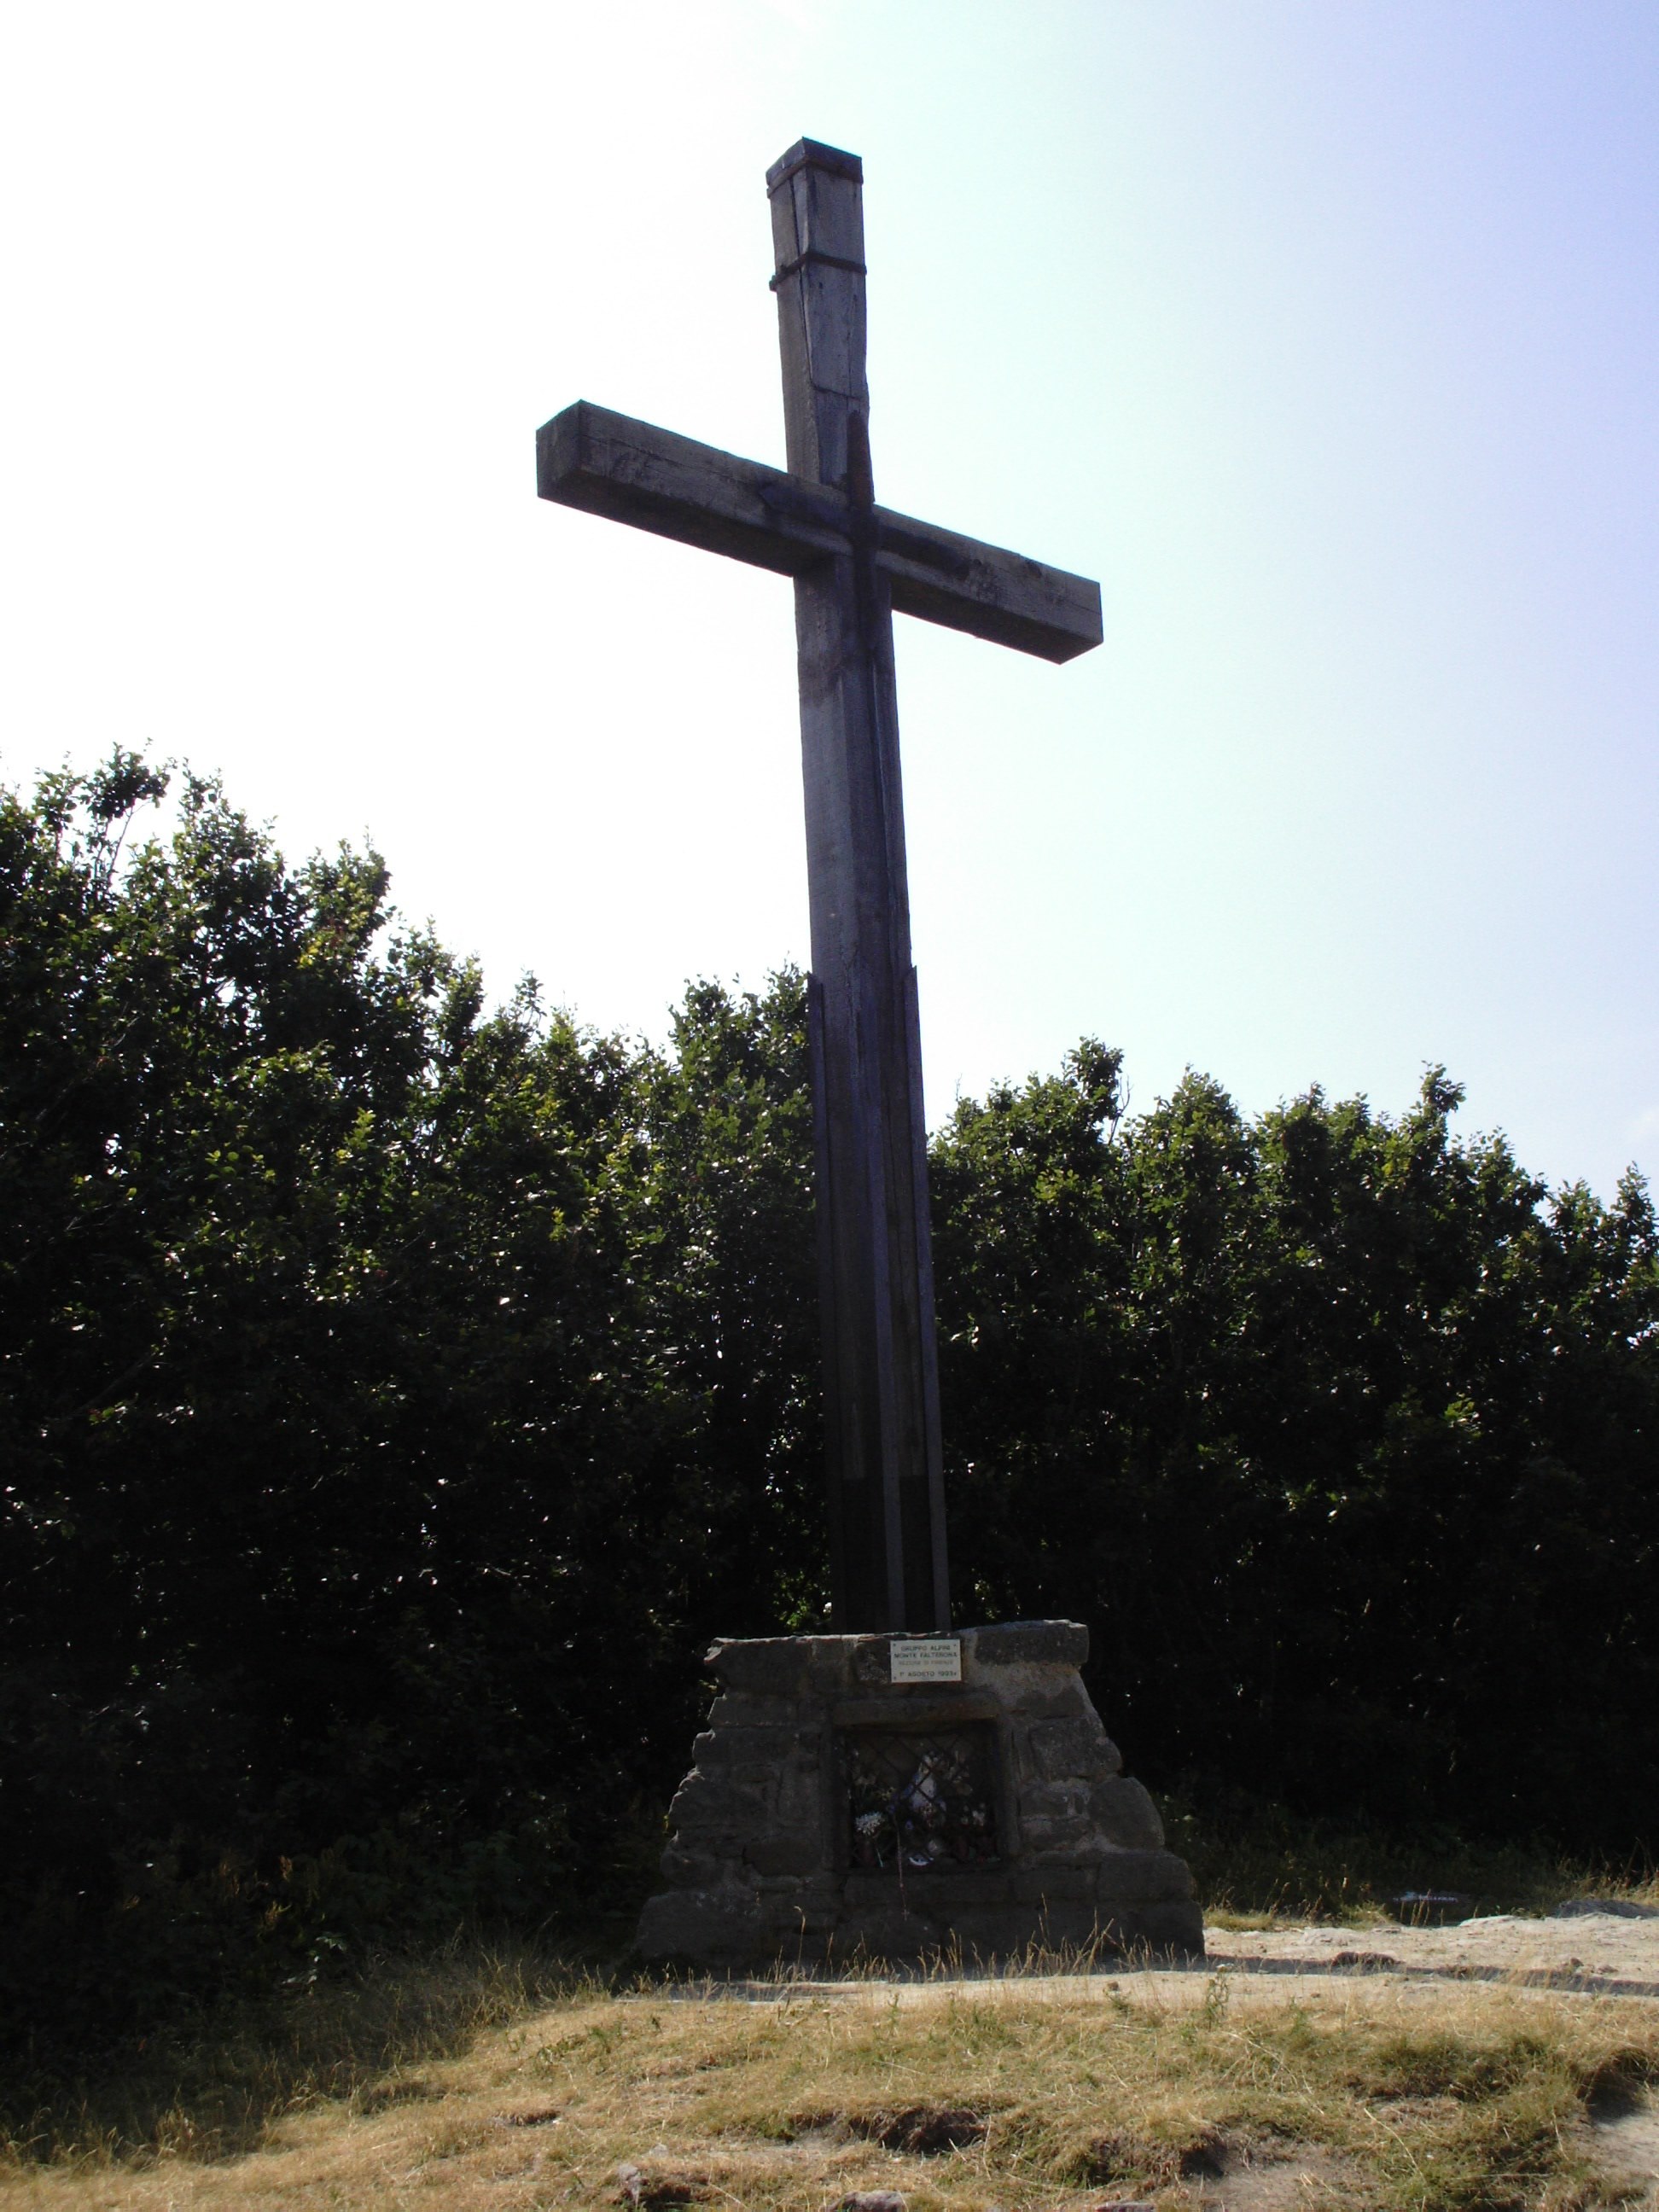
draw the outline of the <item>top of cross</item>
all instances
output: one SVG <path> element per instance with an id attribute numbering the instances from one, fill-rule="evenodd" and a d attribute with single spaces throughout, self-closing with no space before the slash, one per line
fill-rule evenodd
<path id="1" fill-rule="evenodd" d="M 767 188 L 769 194 L 801 169 L 809 167 L 821 168 L 860 185 L 863 180 L 862 163 L 860 156 L 804 137 L 775 161 L 766 172 Z"/>

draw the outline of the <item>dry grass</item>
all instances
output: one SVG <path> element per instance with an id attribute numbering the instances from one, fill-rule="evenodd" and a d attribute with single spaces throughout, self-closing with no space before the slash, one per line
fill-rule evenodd
<path id="1" fill-rule="evenodd" d="M 404 2043 L 366 2027 L 349 2052 L 241 2083 L 234 2112 L 177 2097 L 143 2150 L 118 2151 L 106 2114 L 46 2164 L 15 2164 L 0 2176 L 4 2212 L 253 2212 L 253 2208 L 429 2207 L 432 2212 L 596 2205 L 763 2207 L 821 2212 L 855 2190 L 899 2189 L 916 2212 L 1061 2208 L 1138 2195 L 1171 2206 L 1398 2208 L 1398 2212 L 1562 2212 L 1622 2201 L 1587 2157 L 1586 2114 L 1659 2078 L 1659 2007 L 1504 1988 L 1398 1983 L 1328 1984 L 1295 2002 L 1266 1982 L 1161 1974 L 780 1988 L 757 2002 L 647 1984 L 621 1995 L 576 1985 L 545 2003 L 510 1964 L 473 1969 L 453 1960 L 449 1998 L 404 1991 Z M 258 2148 L 246 2149 L 261 2094 L 270 2100 Z M 371 2078 L 365 2059 L 378 2033 L 384 2063 Z"/>
<path id="2" fill-rule="evenodd" d="M 354 2100 L 382 2099 L 416 2068 L 467 2052 L 489 2032 L 601 1987 L 588 1971 L 544 1954 L 457 1942 L 405 1957 L 382 1957 L 352 1978 L 319 1983 L 262 2004 L 244 1999 L 149 2039 L 77 2089 L 58 2080 L 9 2085 L 0 2107 L 0 2171 L 41 2164 L 75 2168 L 161 2160 L 220 2160 L 260 2147 L 282 2120 L 314 2108 L 355 2109 Z"/>

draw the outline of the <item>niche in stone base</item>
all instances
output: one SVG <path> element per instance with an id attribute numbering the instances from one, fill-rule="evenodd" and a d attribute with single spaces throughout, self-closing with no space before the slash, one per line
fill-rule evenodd
<path id="1" fill-rule="evenodd" d="M 845 1802 L 838 1863 L 848 1871 L 904 1875 L 994 1866 L 1006 1856 L 994 1725 L 987 1721 L 969 1721 L 955 1729 L 868 1727 L 840 1729 L 836 1737 L 840 1782 Z"/>
<path id="2" fill-rule="evenodd" d="M 1162 1823 L 1145 1788 L 1127 1776 L 1079 1677 L 1089 1640 L 1079 1624 L 1036 1620 L 960 1632 L 960 1680 L 904 1680 L 907 1638 L 814 1636 L 717 1643 L 707 1657 L 721 1688 L 669 1815 L 673 1834 L 661 1863 L 667 1887 L 645 1905 L 636 1942 L 645 1957 L 723 1967 L 779 1958 L 820 1965 L 854 1956 L 903 1960 L 945 1952 L 985 1960 L 1073 1946 L 1201 1957 L 1203 1929 L 1187 1867 L 1164 1848 Z"/>

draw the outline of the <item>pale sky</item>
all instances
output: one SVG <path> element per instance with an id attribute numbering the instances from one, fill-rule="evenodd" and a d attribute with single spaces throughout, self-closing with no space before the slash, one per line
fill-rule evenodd
<path id="1" fill-rule="evenodd" d="M 1628 1161 L 1659 1170 L 1659 994 L 1655 980 L 1659 708 L 1659 9 L 1650 0 L 752 0 L 89 5 L 12 7 L 0 29 L 0 276 L 10 329 L 0 361 L 0 778 L 136 744 L 216 771 L 293 856 L 368 834 L 388 855 L 400 904 L 507 988 L 524 969 L 592 1025 L 662 1034 L 667 1005 L 698 974 L 750 981 L 808 951 L 790 593 L 787 581 L 537 501 L 533 431 L 579 396 L 778 464 L 782 441 L 764 167 L 803 133 L 858 151 L 866 161 L 874 464 L 883 502 L 1101 579 L 1107 642 L 1064 669 L 901 619 L 901 711 L 930 1119 L 995 1078 L 1052 1069 L 1083 1032 L 1123 1046 L 1138 1106 L 1198 1066 L 1254 1110 L 1316 1082 L 1397 1111 L 1434 1060 L 1468 1085 L 1468 1127 L 1506 1128 L 1528 1166 L 1610 1191 Z"/>

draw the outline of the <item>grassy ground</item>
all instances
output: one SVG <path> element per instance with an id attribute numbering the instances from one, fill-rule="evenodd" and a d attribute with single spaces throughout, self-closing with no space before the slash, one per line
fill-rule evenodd
<path id="1" fill-rule="evenodd" d="M 71 2086 L 56 2075 L 12 2084 L 0 2106 L 0 2173 L 41 2162 L 78 2166 L 136 2160 L 226 2159 L 258 2148 L 281 2121 L 300 2112 L 371 2101 L 423 2063 L 465 2056 L 487 2034 L 602 1984 L 582 1966 L 538 1950 L 482 1946 L 458 1941 L 433 1952 L 370 1959 L 360 1972 L 259 2002 L 239 2001 L 177 2022 Z"/>
<path id="2" fill-rule="evenodd" d="M 1346 1983 L 1288 1996 L 1282 1984 L 1125 1972 L 1119 1977 L 775 1992 L 766 2004 L 702 2001 L 571 1955 L 459 1944 L 412 1959 L 379 1958 L 352 1976 L 178 2022 L 82 2084 L 50 2078 L 0 2091 L 0 2212 L 424 2204 L 435 2212 L 593 2203 L 825 2208 L 859 2187 L 900 2187 L 916 2212 L 1030 2212 L 1139 2194 L 1167 2203 L 1505 2212 L 1620 2202 L 1586 2161 L 1585 2114 L 1659 2076 L 1659 2006 L 1455 1984 Z M 1394 1843 L 1249 1814 L 1222 1834 L 1171 1805 L 1171 1842 L 1194 1859 L 1213 1926 L 1258 1926 L 1305 1917 L 1374 1923 L 1403 1887 L 1462 1888 L 1484 1910 L 1534 1910 L 1590 1890 L 1659 1899 L 1654 1883 L 1533 1853 Z M 627 1935 L 621 1922 L 606 1934 L 615 1960 Z"/>
<path id="3" fill-rule="evenodd" d="M 326 2060 L 245 2060 L 228 2097 L 183 2087 L 141 2157 L 123 2156 L 90 2111 L 78 2144 L 60 2139 L 57 2158 L 0 2170 L 0 2206 L 52 2212 L 270 2212 L 270 2208 L 430 2206 L 436 2212 L 595 2205 L 768 2207 L 817 2212 L 860 2190 L 900 2190 L 915 2212 L 1078 2206 L 1134 2196 L 1171 2205 L 1374 2208 L 1374 2212 L 1562 2212 L 1622 2201 L 1588 2155 L 1587 2116 L 1659 2079 L 1659 2008 L 1490 1986 L 1340 1984 L 1289 2001 L 1273 1987 L 1199 1973 L 784 1989 L 756 2003 L 648 1984 L 617 1995 L 587 1985 L 535 1996 L 512 1963 L 453 1958 L 443 1984 L 407 1983 L 386 2018 L 313 2025 Z"/>

